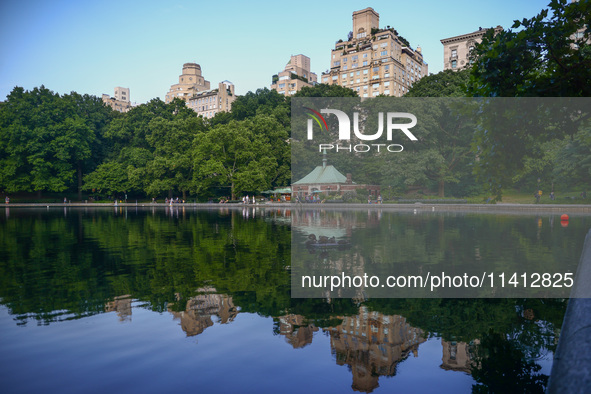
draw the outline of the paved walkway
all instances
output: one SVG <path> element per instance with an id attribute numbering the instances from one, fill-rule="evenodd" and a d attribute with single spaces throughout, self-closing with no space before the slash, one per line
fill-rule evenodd
<path id="1" fill-rule="evenodd" d="M 135 203 L 128 203 L 84 203 L 14 203 L 6 204 L 5 207 L 13 208 L 30 208 L 73 207 L 96 208 L 131 207 L 186 207 L 208 209 L 217 207 L 222 208 L 242 208 L 246 207 L 269 208 L 314 209 L 332 209 L 336 210 L 347 209 L 379 209 L 397 211 L 446 212 L 460 212 L 505 213 L 524 213 L 533 214 L 537 213 L 578 214 L 591 213 L 591 205 L 573 204 L 508 204 L 504 203 L 492 204 L 431 204 L 427 202 L 410 204 L 370 204 L 358 203 L 354 204 L 340 203 L 309 204 L 295 203 L 269 203 L 245 204 L 191 203 L 178 204 L 152 203 Z"/>

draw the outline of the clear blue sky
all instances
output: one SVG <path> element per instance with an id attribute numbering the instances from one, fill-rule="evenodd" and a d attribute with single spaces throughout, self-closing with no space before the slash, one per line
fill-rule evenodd
<path id="1" fill-rule="evenodd" d="M 319 74 L 329 68 L 330 52 L 337 40 L 346 38 L 352 27 L 352 12 L 370 6 L 380 14 L 380 27 L 391 25 L 415 47 L 421 45 L 430 72 L 440 72 L 443 66 L 443 49 L 440 39 L 471 32 L 479 28 L 499 25 L 510 29 L 513 20 L 532 17 L 548 5 L 549 0 L 443 1 L 439 0 L 407 1 L 394 0 L 363 2 L 344 0 L 336 2 L 314 1 L 200 1 L 178 0 L 145 1 L 105 0 L 98 1 L 30 0 L 8 0 L 0 2 L 0 101 L 17 85 L 29 89 L 42 85 L 61 94 L 75 91 L 100 96 L 103 92 L 112 96 L 115 86 L 129 87 L 132 101 L 143 103 L 157 97 L 163 99 L 171 84 L 177 82 L 183 63 L 195 62 L 200 64 L 205 78 L 215 87 L 223 80 L 234 82 L 238 95 L 270 85 L 272 75 L 282 70 L 292 54 L 303 53 L 311 58 L 312 71 Z"/>

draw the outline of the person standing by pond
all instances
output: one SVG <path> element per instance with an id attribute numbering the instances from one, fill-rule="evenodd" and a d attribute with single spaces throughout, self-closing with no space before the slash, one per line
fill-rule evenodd
<path id="1" fill-rule="evenodd" d="M 5 203 L 8 204 L 9 204 L 10 199 L 9 198 L 7 195 L 5 198 Z"/>

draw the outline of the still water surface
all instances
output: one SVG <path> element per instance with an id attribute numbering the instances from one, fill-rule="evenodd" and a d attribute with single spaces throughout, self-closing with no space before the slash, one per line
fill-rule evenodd
<path id="1" fill-rule="evenodd" d="M 566 305 L 565 299 L 332 299 L 291 299 L 290 294 L 290 225 L 293 220 L 300 223 L 316 213 L 261 208 L 200 210 L 188 207 L 138 209 L 124 208 L 5 209 L 0 215 L 0 391 L 13 393 L 58 392 L 167 392 L 180 389 L 204 392 L 377 392 L 396 391 L 422 392 L 521 391 L 534 392 L 542 390 L 547 380 Z M 379 221 L 401 223 L 400 245 L 390 245 L 395 249 L 441 249 L 421 257 L 454 255 L 457 259 L 488 255 L 502 240 L 505 258 L 578 260 L 586 233 L 591 226 L 591 217 L 573 217 L 566 228 L 554 216 L 521 216 L 438 214 L 418 215 L 381 212 Z M 486 233 L 475 252 L 473 241 L 461 243 L 462 233 Z M 355 223 L 376 222 L 375 212 L 356 212 Z"/>

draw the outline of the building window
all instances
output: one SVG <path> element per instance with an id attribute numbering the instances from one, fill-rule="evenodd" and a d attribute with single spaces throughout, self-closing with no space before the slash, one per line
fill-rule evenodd
<path id="1" fill-rule="evenodd" d="M 368 64 L 368 62 L 367 61 L 363 61 L 363 66 L 367 66 Z"/>
<path id="2" fill-rule="evenodd" d="M 379 71 L 379 67 L 374 67 L 372 70 L 373 73 L 378 73 Z"/>
<path id="3" fill-rule="evenodd" d="M 386 51 L 381 51 L 380 54 L 382 56 L 386 56 L 388 52 Z"/>
<path id="4" fill-rule="evenodd" d="M 347 63 L 347 58 L 346 57 L 342 59 L 343 61 L 343 63 Z"/>
<path id="5" fill-rule="evenodd" d="M 335 61 L 334 64 L 334 66 L 340 66 L 340 61 Z"/>
<path id="6" fill-rule="evenodd" d="M 363 72 L 364 75 L 368 74 L 369 69 L 368 71 L 368 69 L 364 69 Z"/>
<path id="7" fill-rule="evenodd" d="M 352 61 L 357 61 L 358 59 L 358 55 L 354 55 L 352 58 Z"/>
<path id="8" fill-rule="evenodd" d="M 346 71 L 348 68 L 345 64 L 343 67 L 343 71 L 344 69 Z"/>
<path id="9" fill-rule="evenodd" d="M 451 65 L 452 68 L 456 68 L 457 66 L 457 62 L 456 60 L 452 60 Z"/>
<path id="10" fill-rule="evenodd" d="M 454 58 L 458 57 L 457 56 L 457 51 L 456 49 L 452 49 L 451 53 L 451 57 Z"/>

